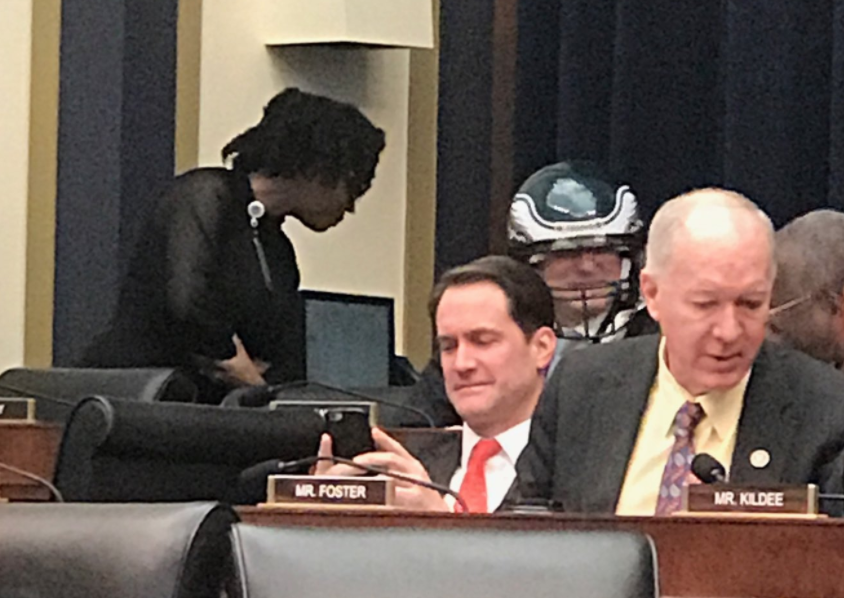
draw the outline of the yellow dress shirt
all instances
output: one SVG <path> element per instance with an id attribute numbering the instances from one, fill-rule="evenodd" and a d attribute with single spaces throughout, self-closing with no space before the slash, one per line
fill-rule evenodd
<path id="1" fill-rule="evenodd" d="M 678 384 L 666 365 L 664 356 L 665 343 L 664 338 L 660 341 L 658 372 L 650 393 L 646 410 L 640 424 L 637 440 L 629 462 L 616 509 L 617 515 L 654 515 L 664 468 L 674 443 L 673 423 L 677 412 L 685 401 L 698 402 L 706 413 L 694 431 L 695 453 L 709 453 L 729 470 L 735 445 L 738 424 L 743 404 L 744 395 L 750 372 L 734 387 L 725 391 L 715 391 L 694 397 Z"/>

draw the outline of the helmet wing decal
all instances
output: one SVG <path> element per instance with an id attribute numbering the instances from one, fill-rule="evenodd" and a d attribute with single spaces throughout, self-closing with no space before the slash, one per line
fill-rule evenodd
<path id="1" fill-rule="evenodd" d="M 509 235 L 511 240 L 524 243 L 551 241 L 564 238 L 591 235 L 619 235 L 636 233 L 641 227 L 641 222 L 638 218 L 636 199 L 629 186 L 624 185 L 618 188 L 614 207 L 612 211 L 604 217 L 578 221 L 555 222 L 544 218 L 539 214 L 533 198 L 522 192 L 515 196 L 511 205 Z"/>

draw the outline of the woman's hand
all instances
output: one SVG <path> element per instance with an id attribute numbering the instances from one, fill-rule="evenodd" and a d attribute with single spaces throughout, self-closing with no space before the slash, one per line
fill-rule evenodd
<path id="1" fill-rule="evenodd" d="M 232 338 L 237 353 L 232 358 L 215 362 L 217 367 L 215 377 L 235 386 L 252 385 L 266 385 L 263 375 L 270 365 L 260 360 L 253 360 L 248 353 L 244 345 L 236 334 Z"/>

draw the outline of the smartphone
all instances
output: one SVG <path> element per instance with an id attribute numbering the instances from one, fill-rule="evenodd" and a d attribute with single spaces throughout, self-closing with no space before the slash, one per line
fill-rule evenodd
<path id="1" fill-rule="evenodd" d="M 326 431 L 332 438 L 333 452 L 335 456 L 351 459 L 360 454 L 375 451 L 375 446 L 371 435 L 370 415 L 367 409 L 356 407 L 335 407 L 321 410 L 325 421 Z"/>

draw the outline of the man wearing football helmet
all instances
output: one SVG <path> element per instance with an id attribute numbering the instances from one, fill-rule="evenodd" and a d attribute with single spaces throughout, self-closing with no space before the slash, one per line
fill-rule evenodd
<path id="1" fill-rule="evenodd" d="M 599 343 L 658 331 L 657 327 L 646 311 L 640 297 L 638 280 L 643 246 L 643 231 L 635 195 L 629 186 L 617 183 L 594 163 L 583 161 L 569 161 L 546 166 L 529 177 L 517 192 L 511 204 L 508 231 L 511 254 L 537 268 L 552 291 L 555 302 L 556 331 L 561 340 L 558 344 L 558 355 L 577 342 Z"/>

